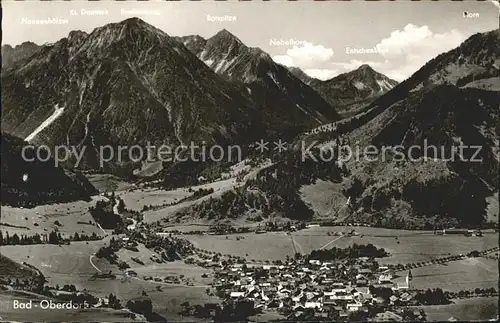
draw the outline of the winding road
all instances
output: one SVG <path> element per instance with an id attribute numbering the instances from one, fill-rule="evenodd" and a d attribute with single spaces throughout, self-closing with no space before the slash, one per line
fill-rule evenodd
<path id="1" fill-rule="evenodd" d="M 90 263 L 98 272 L 102 273 L 102 271 L 94 264 L 92 260 L 95 256 L 95 253 L 94 255 L 90 255 L 89 259 Z"/>

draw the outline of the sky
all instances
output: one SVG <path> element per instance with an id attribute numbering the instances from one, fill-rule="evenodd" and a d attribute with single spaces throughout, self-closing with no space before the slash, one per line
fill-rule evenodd
<path id="1" fill-rule="evenodd" d="M 109 2 L 53 1 L 49 2 L 27 1 L 22 2 L 3 1 L 2 44 L 17 45 L 27 40 L 40 44 L 56 41 L 67 36 L 72 29 L 91 32 L 94 28 L 136 16 L 173 36 L 181 36 L 195 34 L 208 38 L 224 28 L 232 33 L 248 46 L 259 47 L 270 54 L 277 63 L 299 67 L 309 75 L 324 80 L 354 69 L 363 64 L 368 64 L 378 71 L 398 81 L 402 81 L 416 71 L 430 59 L 457 46 L 473 34 L 499 28 L 499 2 L 490 1 L 465 1 L 461 2 L 441 1 L 399 1 L 394 2 L 342 1 L 299 1 L 293 2 L 281 1 L 259 2 L 216 1 L 142 2 L 131 1 Z M 22 19 L 37 20 L 49 18 L 65 19 L 68 23 L 53 25 L 29 25 Z M 346 47 L 357 49 L 378 48 L 378 53 L 359 54 L 346 52 Z M 302 44 L 296 45 L 271 45 L 270 40 L 293 40 Z M 206 15 L 222 17 L 226 15 L 237 17 L 232 21 L 209 21 Z M 130 15 L 122 14 L 121 9 L 150 11 L 149 13 Z M 98 16 L 82 15 L 82 11 L 99 10 L 108 14 Z M 464 18 L 464 12 L 472 13 L 472 17 Z M 75 10 L 79 15 L 72 15 L 70 10 Z"/>

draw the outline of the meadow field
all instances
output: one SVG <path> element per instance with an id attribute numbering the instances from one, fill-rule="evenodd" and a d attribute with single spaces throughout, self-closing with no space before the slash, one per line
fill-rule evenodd
<path id="1" fill-rule="evenodd" d="M 239 185 L 234 178 L 231 178 L 204 185 L 194 186 L 192 188 L 193 190 L 197 190 L 201 188 L 206 189 L 214 189 L 213 193 L 204 196 L 196 200 L 190 201 L 185 201 L 175 205 L 169 206 L 156 210 L 152 210 L 144 212 L 144 222 L 154 222 L 170 217 L 182 209 L 201 202 L 210 198 L 216 198 Z M 156 202 L 150 202 L 154 205 L 162 205 L 158 200 L 162 200 L 168 203 L 174 202 L 180 199 L 192 195 L 185 189 L 181 189 L 169 191 L 154 189 L 143 192 L 127 192 L 120 195 L 124 200 L 127 208 L 137 209 L 147 205 L 146 201 L 156 201 Z M 157 196 L 159 193 L 162 197 L 160 198 Z M 131 197 L 128 196 L 132 193 Z"/>
<path id="2" fill-rule="evenodd" d="M 130 299 L 142 296 L 144 292 L 150 297 L 153 303 L 155 312 L 168 319 L 178 321 L 182 319 L 178 314 L 184 301 L 188 301 L 194 304 L 203 304 L 207 302 L 218 302 L 217 298 L 206 294 L 206 289 L 211 281 L 211 271 L 192 265 L 187 265 L 180 261 L 168 263 L 157 264 L 149 259 L 153 252 L 139 245 L 140 252 L 125 250 L 118 251 L 119 260 L 126 261 L 138 274 L 138 278 L 127 277 L 114 265 L 109 264 L 107 260 L 96 258 L 93 254 L 102 246 L 107 243 L 108 237 L 101 241 L 85 242 L 75 242 L 70 245 L 59 246 L 55 245 L 7 246 L 0 247 L 0 253 L 20 263 L 25 262 L 38 268 L 45 276 L 51 286 L 73 284 L 80 290 L 86 289 L 92 295 L 106 298 L 111 292 L 125 302 Z M 143 276 L 162 277 L 170 275 L 178 276 L 183 275 L 185 280 L 189 281 L 192 286 L 188 286 L 183 282 L 177 285 L 143 280 Z M 106 272 L 111 271 L 117 275 L 117 279 L 90 279 L 92 275 L 99 272 Z M 26 320 L 26 315 L 23 319 L 22 313 L 11 312 L 8 318 Z M 138 264 L 131 260 L 131 256 L 143 260 L 145 265 Z M 124 321 L 119 319 L 107 318 L 98 313 L 106 321 Z M 80 314 L 75 314 L 75 320 L 79 320 Z M 200 277 L 205 273 L 208 277 L 204 278 Z M 65 317 L 63 321 L 69 319 Z M 161 287 L 160 291 L 157 286 Z"/>
<path id="3" fill-rule="evenodd" d="M 413 263 L 427 261 L 446 255 L 464 254 L 474 250 L 483 250 L 498 246 L 498 233 L 485 233 L 483 237 L 466 237 L 462 235 L 434 235 L 432 231 L 418 231 L 385 229 L 364 227 L 311 227 L 288 235 L 283 232 L 270 232 L 261 234 L 249 233 L 224 236 L 208 235 L 185 235 L 184 237 L 200 248 L 225 254 L 230 254 L 258 260 L 274 260 L 283 259 L 288 255 L 293 256 L 294 252 L 308 253 L 316 249 L 336 247 L 344 248 L 355 243 L 360 244 L 371 244 L 383 248 L 390 253 L 389 257 L 378 259 L 381 264 Z M 334 236 L 335 232 L 347 232 L 354 229 L 357 234 L 352 236 Z"/>
<path id="4" fill-rule="evenodd" d="M 126 191 L 118 192 L 116 196 L 120 196 L 123 199 L 125 204 L 128 209 L 139 211 L 142 211 L 143 207 L 147 205 L 157 206 L 168 203 L 173 203 L 191 195 L 193 193 L 189 193 L 187 189 L 168 190 L 149 188 L 143 189 L 138 189 L 131 191 Z"/>
<path id="5" fill-rule="evenodd" d="M 151 260 L 150 257 L 154 254 L 157 258 L 161 257 L 148 249 L 144 245 L 140 244 L 137 246 L 138 251 L 131 251 L 126 249 L 122 249 L 116 253 L 121 261 L 124 261 L 130 265 L 130 269 L 134 270 L 141 279 L 145 276 L 157 277 L 176 276 L 184 275 L 184 277 L 195 285 L 206 287 L 213 281 L 207 276 L 212 276 L 212 270 L 192 265 L 185 264 L 184 261 L 176 261 L 160 264 Z M 139 260 L 145 265 L 136 262 L 131 258 Z M 201 277 L 204 273 L 207 277 L 205 278 Z"/>
<path id="6" fill-rule="evenodd" d="M 488 221 L 494 222 L 498 222 L 499 218 L 499 212 L 500 208 L 499 199 L 499 194 L 500 193 L 496 192 L 491 196 L 486 198 L 487 205 L 486 212 L 486 216 Z"/>
<path id="7" fill-rule="evenodd" d="M 274 232 L 272 233 L 258 234 L 252 233 L 228 235 L 227 237 L 222 235 L 184 235 L 183 237 L 192 242 L 198 248 L 210 251 L 219 252 L 222 254 L 228 254 L 243 257 L 249 260 L 254 259 L 258 261 L 273 260 L 284 260 L 287 255 L 292 256 L 295 254 L 291 237 L 282 232 Z"/>
<path id="8" fill-rule="evenodd" d="M 497 318 L 498 316 L 498 304 L 499 300 L 498 297 L 481 297 L 479 298 L 462 299 L 454 300 L 454 304 L 444 305 L 425 306 L 423 308 L 427 315 L 427 321 L 447 321 L 450 317 L 454 317 L 460 321 L 485 321 Z"/>
<path id="9" fill-rule="evenodd" d="M 411 287 L 417 289 L 440 288 L 446 291 L 450 291 L 457 292 L 461 290 L 473 290 L 477 288 L 485 289 L 493 287 L 498 289 L 499 275 L 498 260 L 482 258 L 468 258 L 462 260 L 454 261 L 442 264 L 434 264 L 417 268 L 411 269 L 413 278 L 411 282 Z M 400 278 L 395 280 L 402 283 L 407 271 L 403 271 Z"/>
<path id="10" fill-rule="evenodd" d="M 134 187 L 133 184 L 124 181 L 118 177 L 114 175 L 108 174 L 86 174 L 85 176 L 94 187 L 100 192 L 123 191 L 132 187 Z"/>
<path id="11" fill-rule="evenodd" d="M 0 246 L 0 253 L 5 256 L 17 262 L 21 263 L 25 262 L 38 268 L 44 275 L 52 286 L 69 284 L 73 284 L 79 289 L 88 288 L 89 278 L 97 271 L 93 265 L 98 266 L 102 271 L 115 270 L 115 267 L 110 265 L 107 261 L 93 257 L 91 262 L 90 260 L 94 253 L 106 244 L 108 238 L 99 241 L 79 242 L 74 242 L 69 245 L 52 245 L 48 244 L 38 245 L 12 246 Z"/>
<path id="12" fill-rule="evenodd" d="M 96 223 L 88 211 L 90 206 L 95 205 L 95 202 L 105 198 L 98 196 L 94 196 L 91 201 L 78 201 L 67 203 L 63 203 L 37 206 L 33 208 L 15 208 L 7 206 L 1 206 L 0 230 L 5 234 L 7 231 L 11 235 L 15 233 L 26 235 L 32 235 L 45 233 L 49 233 L 57 229 L 63 237 L 73 236 L 76 233 L 83 233 L 87 235 L 94 233 L 102 237 L 104 233 L 98 226 L 89 224 L 89 222 Z M 56 225 L 54 221 L 58 221 L 61 225 Z"/>
<path id="13" fill-rule="evenodd" d="M 219 197 L 224 193 L 240 186 L 246 181 L 255 177 L 258 172 L 272 165 L 271 161 L 266 161 L 252 168 L 243 165 L 244 163 L 239 163 L 231 167 L 231 172 L 227 174 L 229 178 L 220 179 L 210 183 L 197 185 L 190 187 L 193 191 L 201 189 L 213 189 L 214 192 L 210 194 L 193 201 L 185 201 L 178 204 L 144 212 L 144 222 L 149 223 L 172 217 L 175 214 L 182 209 L 201 202 L 210 198 L 215 198 Z M 173 190 L 151 189 L 122 192 L 118 195 L 124 199 L 127 208 L 138 210 L 142 210 L 144 205 L 161 205 L 178 201 L 183 198 L 191 195 L 192 193 L 188 192 L 188 187 Z M 236 175 L 244 169 L 248 171 L 241 182 L 237 181 Z M 189 219 L 183 219 L 185 224 L 191 221 Z M 193 219 L 195 223 L 199 219 Z"/>

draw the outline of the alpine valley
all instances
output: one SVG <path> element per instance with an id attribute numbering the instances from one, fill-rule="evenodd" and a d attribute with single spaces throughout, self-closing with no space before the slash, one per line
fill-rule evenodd
<path id="1" fill-rule="evenodd" d="M 214 199 L 202 200 L 159 217 L 169 222 L 174 217 L 193 219 L 205 216 L 205 209 L 210 210 L 210 219 L 239 218 L 255 218 L 257 210 L 249 206 L 248 199 L 267 200 L 265 217 L 279 216 L 301 220 L 350 221 L 400 227 L 431 226 L 436 222 L 479 223 L 487 220 L 488 204 L 498 198 L 498 96 L 499 56 L 498 31 L 473 35 L 457 48 L 433 59 L 401 84 L 377 72 L 367 65 L 325 81 L 310 77 L 298 68 L 287 68 L 275 62 L 262 49 L 248 47 L 225 28 L 208 39 L 197 36 L 172 37 L 136 17 L 97 28 L 89 34 L 76 30 L 56 43 L 38 46 L 28 42 L 13 48 L 5 45 L 2 50 L 7 56 L 2 77 L 2 131 L 36 145 L 65 145 L 87 148 L 82 169 L 91 174 L 99 169 L 97 148 L 104 145 L 142 145 L 146 143 L 180 145 L 194 142 L 244 145 L 244 164 L 256 165 L 270 157 L 272 165 L 256 170 L 257 174 Z M 446 155 L 436 155 L 432 162 L 399 160 L 392 153 L 373 162 L 349 160 L 345 163 L 306 163 L 300 156 L 301 143 L 307 142 L 314 151 L 346 143 L 346 137 L 350 144 L 407 147 L 424 144 L 442 146 L 447 153 L 458 143 L 482 147 L 478 155 L 482 163 L 466 163 L 446 160 Z M 235 175 L 235 162 L 184 162 L 151 164 L 124 161 L 100 170 L 113 173 L 129 181 L 138 181 L 147 186 L 163 186 L 170 189 L 213 182 Z M 285 138 L 293 149 L 280 153 L 256 154 L 250 147 L 261 138 Z M 217 203 L 239 205 L 232 210 L 213 206 Z M 472 151 L 467 151 L 463 157 L 472 157 Z M 330 182 L 326 192 L 322 181 Z"/>
<path id="2" fill-rule="evenodd" d="M 452 18 L 437 29 L 432 14 L 414 9 L 427 3 L 407 2 L 412 11 L 381 19 L 379 25 L 349 25 L 350 31 L 316 27 L 334 25 L 353 12 L 363 19 L 373 14 L 359 1 L 344 3 L 361 9 L 342 14 L 341 2 L 315 3 L 307 13 L 298 6 L 282 6 L 282 17 L 248 9 L 229 22 L 219 17 L 221 1 L 197 21 L 190 20 L 201 12 L 174 3 L 136 2 L 146 20 L 120 17 L 133 11 L 102 2 L 88 2 L 86 12 L 106 12 L 106 15 L 70 15 L 70 25 L 29 25 L 32 38 L 57 41 L 40 45 L 17 38 L 26 27 L 7 23 L 14 46 L 2 45 L 2 65 L 0 271 L 0 321 L 95 322 L 303 322 L 454 321 L 498 320 L 498 246 L 500 134 L 500 31 L 482 32 Z M 407 63 L 402 68 L 416 72 L 410 75 L 370 57 L 361 62 L 327 54 L 319 58 L 307 50 L 339 50 L 348 37 L 352 44 L 389 39 L 404 47 L 414 33 L 444 42 L 445 29 L 461 37 L 444 44 L 434 42 L 420 52 L 425 59 L 441 52 L 423 65 Z M 276 56 L 285 47 L 248 46 L 293 28 L 323 44 L 298 50 L 309 64 L 280 65 Z M 148 147 L 175 147 L 175 159 L 150 158 Z M 29 2 L 9 2 L 4 21 Z M 340 75 L 320 81 L 319 73 L 337 70 L 335 66 L 344 66 Z M 49 310 L 28 304 L 43 304 L 86 306 Z M 72 2 L 49 3 L 66 15 Z M 292 17 L 313 16 L 317 21 L 307 26 Z M 409 76 L 400 83 L 381 73 Z M 404 14 L 423 24 L 420 28 L 405 21 Z M 103 156 L 103 146 L 115 156 Z M 469 4 L 452 2 L 446 8 Z M 327 14 L 333 5 L 335 21 Z M 491 3 L 477 2 L 477 10 Z M 225 2 L 243 7 L 245 3 Z"/>

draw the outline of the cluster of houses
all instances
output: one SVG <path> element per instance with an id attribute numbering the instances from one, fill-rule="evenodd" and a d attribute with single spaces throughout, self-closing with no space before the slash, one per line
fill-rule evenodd
<path id="1" fill-rule="evenodd" d="M 282 265 L 275 265 L 253 266 L 245 264 L 233 264 L 216 268 L 213 285 L 218 296 L 227 300 L 247 299 L 254 302 L 254 306 L 257 311 L 275 311 L 298 317 L 308 309 L 314 310 L 316 316 L 326 318 L 333 312 L 341 318 L 348 317 L 350 312 L 369 312 L 370 307 L 384 308 L 376 314 L 383 316 L 386 311 L 392 312 L 387 317 L 399 315 L 390 311 L 392 307 L 397 307 L 417 304 L 410 291 L 411 272 L 408 273 L 404 282 L 396 283 L 394 273 L 389 267 L 379 267 L 375 260 L 366 258 L 349 259 L 332 262 L 324 262 L 317 260 L 292 260 Z M 377 292 L 385 289 L 385 296 Z"/>

